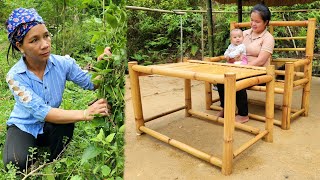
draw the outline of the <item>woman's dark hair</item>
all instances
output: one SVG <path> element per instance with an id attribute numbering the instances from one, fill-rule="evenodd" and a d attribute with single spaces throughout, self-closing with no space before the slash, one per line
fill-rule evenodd
<path id="1" fill-rule="evenodd" d="M 7 53 L 7 62 L 9 65 L 9 54 L 11 49 L 12 56 L 14 57 L 16 56 L 15 51 L 19 51 L 17 52 L 21 51 L 16 47 L 15 43 L 14 45 L 9 39 L 10 43 L 9 41 L 9 45 Z M 14 30 L 12 37 L 15 36 L 16 32 L 17 34 L 17 29 L 18 29 L 17 27 L 15 32 Z M 8 26 L 8 22 L 6 20 L 5 25 L 6 28 Z M 18 42 L 22 44 L 24 39 L 23 37 L 21 41 Z"/>
<path id="2" fill-rule="evenodd" d="M 270 19 L 271 21 L 271 13 L 268 7 L 263 4 L 257 4 L 257 6 L 256 4 L 250 12 L 251 15 L 252 12 L 256 12 L 259 13 L 261 17 L 264 22 L 268 21 L 268 25 L 267 23 L 268 26 Z"/>

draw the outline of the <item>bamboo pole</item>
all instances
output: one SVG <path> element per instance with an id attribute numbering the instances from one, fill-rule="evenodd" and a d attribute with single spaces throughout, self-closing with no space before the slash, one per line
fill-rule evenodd
<path id="1" fill-rule="evenodd" d="M 300 79 L 293 82 L 293 87 L 300 86 L 308 83 L 309 81 L 309 79 L 303 78 L 304 79 Z"/>
<path id="2" fill-rule="evenodd" d="M 245 150 L 251 146 L 259 140 L 268 134 L 268 132 L 269 131 L 265 130 L 263 131 L 253 138 L 251 139 L 236 150 L 234 151 L 233 156 L 235 157 L 237 156 Z"/>
<path id="3" fill-rule="evenodd" d="M 272 77 L 271 81 L 266 83 L 266 97 L 265 108 L 265 112 L 266 120 L 265 129 L 268 133 L 266 137 L 265 136 L 265 141 L 269 142 L 273 142 L 273 132 L 274 114 L 274 89 L 275 75 L 274 71 L 275 69 L 274 65 L 269 65 L 267 68 L 267 75 L 271 76 Z"/>
<path id="4" fill-rule="evenodd" d="M 270 21 L 269 24 L 269 26 L 296 26 L 307 27 L 308 23 L 308 21 Z M 234 26 L 236 28 L 250 27 L 250 22 L 245 22 L 241 23 L 235 23 Z"/>
<path id="5" fill-rule="evenodd" d="M 263 76 L 259 76 L 255 77 L 247 78 L 236 82 L 236 91 L 238 91 L 255 85 L 260 84 L 261 84 L 271 81 L 273 77 L 272 76 L 264 75 Z"/>
<path id="6" fill-rule="evenodd" d="M 180 70 L 176 70 L 168 68 L 157 66 L 159 67 L 155 67 L 141 66 L 137 65 L 133 67 L 133 70 L 145 73 L 156 74 L 167 76 L 171 76 L 176 77 L 193 80 L 205 81 L 210 82 L 215 84 L 219 83 L 223 83 L 223 76 L 221 75 L 212 75 L 214 74 L 209 75 L 205 73 L 193 72 Z"/>
<path id="7" fill-rule="evenodd" d="M 207 10 L 208 26 L 208 44 L 209 52 L 209 56 L 212 57 L 214 56 L 214 45 L 213 30 L 213 26 L 212 9 L 212 4 L 211 0 L 207 0 L 206 5 L 207 3 Z"/>
<path id="8" fill-rule="evenodd" d="M 276 37 L 273 39 L 278 40 L 288 40 L 286 41 L 291 40 L 302 40 L 306 39 L 306 36 L 301 37 L 303 36 L 299 37 Z"/>
<path id="9" fill-rule="evenodd" d="M 251 118 L 250 119 L 258 120 L 256 121 L 266 122 L 266 117 L 255 114 L 250 113 L 247 115 Z M 274 126 L 275 125 L 281 126 L 281 121 L 276 119 L 274 119 L 273 122 Z"/>
<path id="10" fill-rule="evenodd" d="M 203 58 L 206 60 L 204 61 L 212 62 L 216 62 L 220 61 L 225 60 L 225 57 L 223 56 L 218 56 L 216 57 L 207 57 Z"/>
<path id="11" fill-rule="evenodd" d="M 293 62 L 300 61 L 303 59 L 291 58 L 278 58 L 271 60 L 274 62 L 285 62 L 283 63 L 288 62 Z"/>
<path id="12" fill-rule="evenodd" d="M 305 112 L 305 109 L 300 109 L 300 110 L 296 112 L 291 115 L 291 119 L 295 119 L 296 118 Z"/>
<path id="13" fill-rule="evenodd" d="M 304 59 L 302 60 L 301 60 L 293 62 L 295 68 L 302 66 L 309 65 L 310 64 L 310 60 L 308 59 Z"/>
<path id="14" fill-rule="evenodd" d="M 194 110 L 189 110 L 189 113 L 193 115 L 194 116 L 204 119 L 212 121 L 217 123 L 224 124 L 224 118 L 218 117 L 214 115 L 207 114 L 207 113 Z M 236 122 L 235 125 L 236 128 L 242 130 L 256 135 L 257 134 L 260 132 L 260 129 L 243 124 L 239 123 Z"/>
<path id="15" fill-rule="evenodd" d="M 274 51 L 306 51 L 306 48 L 274 48 Z"/>
<path id="16" fill-rule="evenodd" d="M 135 118 L 136 130 L 136 131 L 139 136 L 142 132 L 139 130 L 140 126 L 144 126 L 144 122 L 142 106 L 140 89 L 139 78 L 138 73 L 132 69 L 135 65 L 136 67 L 138 63 L 135 61 L 133 61 L 128 63 L 129 69 L 130 82 L 131 86 L 131 90 L 132 100 Z"/>
<path id="17" fill-rule="evenodd" d="M 192 109 L 191 88 L 191 81 L 190 79 L 186 79 L 184 80 L 185 98 L 185 116 L 188 117 L 192 115 L 188 112 L 191 108 Z"/>
<path id="18" fill-rule="evenodd" d="M 219 167 L 223 166 L 222 165 L 222 163 L 221 159 L 209 155 L 205 153 L 190 146 L 176 140 L 169 138 L 169 137 L 155 131 L 144 126 L 141 126 L 140 129 L 143 132 L 157 139 L 173 146 L 192 155 L 208 162 Z"/>
<path id="19" fill-rule="evenodd" d="M 206 110 L 210 110 L 210 107 L 213 102 L 212 101 L 212 85 L 210 83 L 206 82 L 205 83 L 205 92 L 206 106 Z"/>
<path id="20" fill-rule="evenodd" d="M 266 86 L 255 86 L 248 88 L 251 90 L 257 91 L 261 91 L 265 92 L 266 90 Z M 284 94 L 284 89 L 282 88 L 274 88 L 274 92 L 277 94 Z"/>
<path id="21" fill-rule="evenodd" d="M 305 76 L 304 72 L 294 72 L 294 76 L 299 77 L 305 77 Z M 275 74 L 278 75 L 285 75 L 285 71 L 283 70 L 275 70 Z"/>
<path id="22" fill-rule="evenodd" d="M 293 85 L 294 73 L 293 75 L 294 69 L 294 64 L 290 62 L 287 62 L 285 66 L 286 71 L 285 78 L 284 88 L 283 101 L 282 119 L 282 123 L 281 128 L 287 130 L 290 128 L 290 119 L 291 109 L 292 97 Z"/>
<path id="23" fill-rule="evenodd" d="M 183 106 L 176 108 L 172 110 L 165 112 L 162 113 L 148 118 L 145 118 L 144 122 L 148 122 L 164 116 L 168 115 L 181 110 L 186 109 L 186 106 Z"/>
<path id="24" fill-rule="evenodd" d="M 249 99 L 248 102 L 252 104 L 263 106 L 265 106 L 265 101 L 256 100 L 252 99 Z M 282 106 L 277 104 L 274 104 L 274 108 L 280 110 L 282 110 Z M 296 112 L 300 110 L 291 108 L 291 112 Z"/>
<path id="25" fill-rule="evenodd" d="M 263 116 L 257 115 L 258 114 L 249 113 L 248 115 L 250 119 L 259 120 L 257 121 L 265 122 L 266 120 L 264 119 L 267 119 Z M 220 106 L 212 105 L 209 107 L 214 110 L 218 110 L 219 111 L 223 109 Z M 279 120 L 274 119 L 274 124 L 280 126 L 281 126 L 281 121 Z M 244 129 L 239 128 L 237 125 L 237 123 L 235 124 L 236 128 L 243 130 Z M 294 110 L 296 111 L 291 111 L 294 112 L 299 110 Z M 265 103 L 264 101 L 263 103 Z M 260 103 L 259 105 L 261 105 Z M 258 128 L 257 129 L 258 131 Z"/>
<path id="26" fill-rule="evenodd" d="M 223 148 L 222 169 L 222 173 L 225 175 L 230 175 L 232 172 L 233 150 L 233 137 L 235 122 L 235 109 L 236 89 L 235 85 L 236 81 L 236 74 L 234 73 L 226 73 L 225 76 L 225 83 L 224 81 L 225 89 L 225 93 L 224 120 L 224 137 Z"/>
<path id="27" fill-rule="evenodd" d="M 249 69 L 261 71 L 265 71 L 266 69 L 265 67 L 251 66 L 246 66 L 234 64 L 228 63 L 211 62 L 210 62 L 206 60 L 209 60 L 205 58 L 206 59 L 205 61 L 193 60 L 188 60 L 189 63 L 207 64 L 217 65 L 231 67 L 240 67 L 244 69 Z M 210 58 L 209 59 L 210 61 Z"/>
<path id="28" fill-rule="evenodd" d="M 309 81 L 305 86 L 305 87 L 303 90 L 303 95 L 302 100 L 301 109 L 305 109 L 304 116 L 308 116 L 309 110 L 310 93 L 312 76 L 312 63 L 314 52 L 314 40 L 315 36 L 316 20 L 315 18 L 311 18 L 309 19 L 308 20 L 307 36 L 306 49 L 306 58 L 310 60 L 310 64 L 307 66 L 306 64 L 304 71 Z"/>

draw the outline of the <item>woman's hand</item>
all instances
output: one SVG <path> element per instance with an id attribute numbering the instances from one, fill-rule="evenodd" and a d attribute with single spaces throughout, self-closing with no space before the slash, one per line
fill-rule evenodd
<path id="1" fill-rule="evenodd" d="M 95 114 L 98 114 L 102 116 L 107 116 L 109 115 L 109 111 L 110 107 L 107 103 L 106 99 L 99 99 L 91 105 L 89 107 L 86 111 L 85 109 L 84 116 L 85 120 L 91 120 L 93 119 Z"/>
<path id="2" fill-rule="evenodd" d="M 106 47 L 104 50 L 104 52 L 100 55 L 99 56 L 97 59 L 98 61 L 102 60 L 105 55 L 110 56 L 112 55 L 111 50 L 111 48 L 110 47 Z"/>

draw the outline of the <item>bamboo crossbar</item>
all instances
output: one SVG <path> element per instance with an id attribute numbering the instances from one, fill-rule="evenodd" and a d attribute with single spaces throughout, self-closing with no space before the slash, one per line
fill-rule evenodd
<path id="1" fill-rule="evenodd" d="M 235 157 L 237 156 L 245 150 L 251 146 L 266 135 L 269 133 L 267 132 L 269 131 L 265 130 L 261 132 L 253 138 L 251 139 L 236 150 L 234 151 L 233 156 Z"/>
<path id="2" fill-rule="evenodd" d="M 303 60 L 304 59 L 290 58 L 276 58 L 271 60 L 273 61 L 271 62 L 285 62 L 283 63 L 288 62 L 294 62 Z"/>
<path id="3" fill-rule="evenodd" d="M 223 56 L 219 56 L 215 57 L 206 57 L 205 56 L 204 61 L 213 62 L 218 62 L 222 60 L 225 60 L 225 57 Z"/>
<path id="4" fill-rule="evenodd" d="M 293 62 L 295 68 L 298 67 L 303 66 L 310 63 L 310 60 L 308 59 L 304 59 L 302 60 L 301 60 Z"/>
<path id="5" fill-rule="evenodd" d="M 266 90 L 266 86 L 253 86 L 248 89 L 256 91 L 261 91 L 265 92 Z M 284 93 L 284 89 L 283 88 L 279 88 L 275 87 L 274 90 L 275 93 L 279 94 L 283 94 Z"/>
<path id="6" fill-rule="evenodd" d="M 274 51 L 306 51 L 306 48 L 274 48 Z"/>
<path id="7" fill-rule="evenodd" d="M 309 82 L 310 81 L 306 78 L 302 78 L 304 79 L 300 79 L 293 82 L 293 87 L 300 86 Z"/>
<path id="8" fill-rule="evenodd" d="M 187 79 L 195 80 L 204 81 L 217 84 L 218 83 L 223 84 L 224 80 L 224 79 L 223 75 L 207 74 L 206 73 L 194 72 L 179 70 L 174 70 L 172 69 L 159 66 L 155 67 L 142 66 L 138 65 L 134 65 L 133 67 L 132 65 L 132 69 L 136 71 L 145 73 L 156 74 L 167 76 L 176 77 Z"/>
<path id="9" fill-rule="evenodd" d="M 189 110 L 188 112 L 193 115 L 204 119 L 216 122 L 222 124 L 224 124 L 224 118 L 221 118 L 214 115 L 212 115 L 202 112 L 194 110 Z M 239 123 L 235 123 L 235 127 L 241 130 L 254 134 L 258 134 L 260 131 L 260 129 L 243 124 Z"/>
<path id="10" fill-rule="evenodd" d="M 139 130 L 157 139 L 175 147 L 192 155 L 208 162 L 219 167 L 222 167 L 222 160 L 213 156 L 208 155 L 208 154 L 201 151 L 183 143 L 168 137 L 162 134 L 155 131 L 144 126 L 141 126 Z"/>
<path id="11" fill-rule="evenodd" d="M 261 84 L 269 82 L 273 79 L 273 77 L 268 75 L 264 75 L 262 76 L 261 76 L 249 78 L 239 81 L 236 82 L 236 91 L 237 91 L 250 87 L 255 86 L 253 85 Z"/>
<path id="12" fill-rule="evenodd" d="M 267 121 L 266 120 L 266 118 L 265 117 L 250 113 L 247 115 L 252 119 L 263 122 Z M 281 126 L 281 121 L 276 119 L 274 119 L 274 123 L 273 124 L 280 126 Z"/>
<path id="13" fill-rule="evenodd" d="M 251 99 L 248 99 L 248 102 L 252 104 L 263 106 L 265 105 L 265 102 L 263 101 Z M 282 106 L 277 104 L 274 104 L 274 108 L 280 110 L 282 110 Z M 291 112 L 293 112 L 294 113 L 299 111 L 300 110 L 296 109 L 291 108 Z"/>
<path id="14" fill-rule="evenodd" d="M 257 120 L 263 122 L 265 122 L 265 117 L 258 115 L 250 113 L 248 113 L 249 118 Z M 209 107 L 214 110 L 222 110 L 222 108 L 220 106 L 212 105 Z M 281 121 L 279 120 L 274 119 L 274 124 L 281 126 L 279 125 L 281 125 Z M 257 132 L 256 134 L 258 134 Z"/>
<path id="15" fill-rule="evenodd" d="M 226 63 L 212 62 L 206 61 L 192 60 L 188 60 L 188 62 L 192 63 L 207 64 L 217 65 L 224 66 L 238 67 L 242 67 L 244 69 L 261 70 L 264 71 L 266 70 L 266 67 L 250 66 L 240 65 L 228 63 Z M 216 57 L 211 57 L 214 58 Z"/>
<path id="16" fill-rule="evenodd" d="M 304 36 L 302 37 L 276 37 L 273 39 L 278 40 L 304 40 L 308 37 Z"/>
<path id="17" fill-rule="evenodd" d="M 294 76 L 299 77 L 304 77 L 305 76 L 304 72 L 294 72 Z M 278 75 L 285 75 L 285 71 L 283 70 L 275 70 L 275 74 Z"/>
<path id="18" fill-rule="evenodd" d="M 305 112 L 305 109 L 300 109 L 300 110 L 295 112 L 291 115 L 291 119 L 295 119 L 296 118 Z"/>
<path id="19" fill-rule="evenodd" d="M 175 109 L 165 112 L 162 113 L 151 117 L 145 119 L 144 122 L 148 122 L 164 116 L 171 114 L 178 111 L 182 110 L 186 108 L 186 106 L 182 106 L 180 107 L 179 107 Z"/>
<path id="20" fill-rule="evenodd" d="M 271 26 L 299 26 L 304 27 L 308 26 L 308 21 L 270 21 L 269 24 Z M 234 27 L 237 28 L 251 27 L 250 26 L 250 22 L 243 22 L 241 23 L 234 23 Z"/>

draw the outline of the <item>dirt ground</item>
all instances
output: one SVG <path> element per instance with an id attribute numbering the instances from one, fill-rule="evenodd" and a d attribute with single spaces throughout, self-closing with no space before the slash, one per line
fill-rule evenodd
<path id="1" fill-rule="evenodd" d="M 292 122 L 290 130 L 282 130 L 279 126 L 274 126 L 274 142 L 270 143 L 260 140 L 233 160 L 233 173 L 229 176 L 224 176 L 219 168 L 167 144 L 160 141 L 146 134 L 139 136 L 136 135 L 132 102 L 131 99 L 130 82 L 127 76 L 126 95 L 126 125 L 125 144 L 125 169 L 124 178 L 127 180 L 164 180 L 162 179 L 174 180 L 239 179 L 244 180 L 268 179 L 277 180 L 287 179 L 294 180 L 312 180 L 320 179 L 320 113 L 319 109 L 320 103 L 320 78 L 313 78 L 310 102 L 310 112 L 308 117 L 300 117 Z M 191 117 L 186 118 L 183 110 L 147 123 L 145 125 L 167 136 L 192 146 L 200 150 L 216 157 L 222 158 L 223 127 L 215 123 Z M 175 108 L 184 105 L 184 101 L 183 80 L 181 79 L 158 76 L 147 76 L 140 78 L 140 82 L 144 114 L 144 118 L 150 117 Z M 197 81 L 192 81 L 192 103 L 194 109 L 201 110 L 205 110 L 204 91 L 204 83 Z M 250 134 L 236 130 L 234 134 L 234 149 L 236 149 L 245 142 L 254 137 Z M 265 111 L 262 107 L 254 105 L 249 105 L 249 112 L 262 115 Z M 264 100 L 260 93 L 248 91 L 248 95 L 250 99 L 257 99 Z M 265 124 L 251 119 L 247 124 L 263 129 Z M 298 102 L 292 107 L 299 107 L 298 103 L 302 97 L 295 92 L 293 102 Z M 276 94 L 275 99 L 275 104 L 281 104 L 282 96 Z M 275 116 L 276 120 L 281 118 L 281 111 L 276 109 Z M 218 111 L 206 111 L 214 115 Z M 213 96 L 218 97 L 217 92 Z"/>

